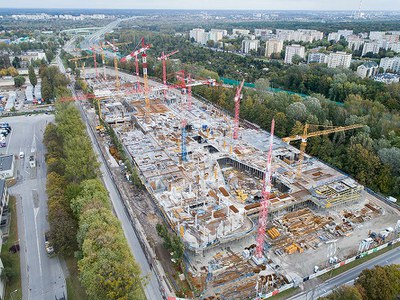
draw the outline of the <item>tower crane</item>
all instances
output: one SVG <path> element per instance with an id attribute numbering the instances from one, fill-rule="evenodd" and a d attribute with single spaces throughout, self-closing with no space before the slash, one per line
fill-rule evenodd
<path id="1" fill-rule="evenodd" d="M 234 99 L 235 107 L 234 129 L 233 135 L 233 139 L 237 140 L 238 139 L 239 129 L 239 119 L 240 107 L 241 93 L 244 83 L 244 78 L 237 88 L 236 94 Z"/>
<path id="2" fill-rule="evenodd" d="M 97 61 L 96 51 L 96 48 L 95 47 L 91 47 L 90 49 L 93 55 L 94 65 L 96 76 L 97 79 L 98 77 Z"/>
<path id="3" fill-rule="evenodd" d="M 146 53 L 144 52 L 152 47 L 151 46 L 150 44 L 145 44 L 144 41 L 144 37 L 142 37 L 141 42 L 142 47 L 139 49 L 132 52 L 128 55 L 127 56 L 122 58 L 121 61 L 121 62 L 125 62 L 129 61 L 133 58 L 135 58 L 135 64 L 136 74 L 137 80 L 136 91 L 140 91 L 139 72 L 139 62 L 138 55 L 142 53 Z"/>
<path id="4" fill-rule="evenodd" d="M 271 128 L 269 140 L 269 150 L 267 160 L 267 164 L 263 179 L 262 196 L 259 215 L 259 221 L 257 233 L 256 244 L 256 250 L 255 257 L 260 260 L 262 259 L 265 237 L 266 226 L 268 218 L 268 214 L 269 202 L 271 190 L 271 178 L 272 172 L 271 172 L 273 144 L 275 122 L 273 118 L 271 125 Z"/>
<path id="5" fill-rule="evenodd" d="M 105 41 L 106 47 L 109 46 L 113 50 L 114 54 L 114 64 L 116 79 L 116 88 L 118 92 L 120 88 L 120 83 L 118 71 L 118 53 L 119 49 L 118 46 L 122 45 L 131 44 L 127 42 L 125 43 L 112 43 L 108 41 Z"/>
<path id="6" fill-rule="evenodd" d="M 176 50 L 168 54 L 164 54 L 164 50 L 161 55 L 161 56 L 157 58 L 158 61 L 162 60 L 163 72 L 163 83 L 166 87 L 167 83 L 167 81 L 166 76 L 167 78 L 166 67 L 166 60 L 171 56 L 179 52 L 179 50 Z M 164 100 L 166 100 L 167 91 L 165 88 L 164 93 Z"/>
<path id="7" fill-rule="evenodd" d="M 282 138 L 282 141 L 289 143 L 295 141 L 301 140 L 300 149 L 300 153 L 299 157 L 296 177 L 299 178 L 301 177 L 303 160 L 304 160 L 304 155 L 307 144 L 307 138 L 314 137 L 323 135 L 327 135 L 333 133 L 346 131 L 363 127 L 365 125 L 357 124 L 346 126 L 331 126 L 319 125 L 305 124 L 303 129 L 303 133 L 299 135 L 296 135 L 288 137 Z M 329 129 L 312 132 L 308 132 L 310 126 L 317 126 L 332 127 Z"/>
<path id="8" fill-rule="evenodd" d="M 89 58 L 91 58 L 94 56 L 90 55 L 86 55 L 88 56 L 74 57 L 70 59 L 68 59 L 68 61 L 72 61 L 75 62 L 75 67 L 78 68 L 77 61 Z"/>

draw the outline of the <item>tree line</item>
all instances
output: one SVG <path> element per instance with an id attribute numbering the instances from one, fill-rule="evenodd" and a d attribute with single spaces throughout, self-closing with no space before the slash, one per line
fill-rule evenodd
<path id="1" fill-rule="evenodd" d="M 50 225 L 50 240 L 53 244 L 56 252 L 64 256 L 76 256 L 80 273 L 79 278 L 90 299 L 145 299 L 142 286 L 145 282 L 127 244 L 119 221 L 113 214 L 108 193 L 99 178 L 99 165 L 90 141 L 85 131 L 85 126 L 81 119 L 78 111 L 72 104 L 64 103 L 56 103 L 56 124 L 49 124 L 46 128 L 44 136 L 44 143 L 47 149 L 46 161 L 48 168 L 47 182 L 48 204 L 49 209 L 48 218 Z"/>
<path id="2" fill-rule="evenodd" d="M 400 265 L 388 265 L 386 266 L 376 266 L 372 269 L 363 270 L 359 276 L 355 281 L 353 286 L 344 285 L 334 290 L 331 294 L 326 297 L 318 298 L 321 300 L 387 300 L 398 299 L 400 295 Z"/>

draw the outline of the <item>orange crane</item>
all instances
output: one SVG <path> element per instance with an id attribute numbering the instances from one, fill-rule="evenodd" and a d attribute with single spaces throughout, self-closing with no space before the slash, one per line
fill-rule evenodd
<path id="1" fill-rule="evenodd" d="M 105 45 L 102 45 L 106 47 L 109 46 L 113 50 L 114 54 L 114 64 L 116 80 L 116 88 L 118 92 L 120 88 L 120 83 L 118 71 L 118 54 L 117 54 L 119 50 L 118 46 L 130 44 L 129 42 L 121 43 L 112 43 L 108 41 L 105 41 Z"/>
<path id="2" fill-rule="evenodd" d="M 163 83 L 166 87 L 167 83 L 167 79 L 166 66 L 166 60 L 171 56 L 179 52 L 179 50 L 176 50 L 170 53 L 165 55 L 163 51 L 160 57 L 157 58 L 158 61 L 162 60 L 163 72 Z M 166 100 L 167 91 L 168 90 L 164 89 L 164 100 Z"/>
<path id="3" fill-rule="evenodd" d="M 144 42 L 144 38 L 143 36 L 141 40 L 142 48 L 139 49 L 134 51 L 125 57 L 124 56 L 121 60 L 121 62 L 126 62 L 132 59 L 133 58 L 135 58 L 135 64 L 136 74 L 137 80 L 136 91 L 140 92 L 139 71 L 139 62 L 138 55 L 142 53 L 146 53 L 144 52 L 149 49 L 152 46 L 149 44 L 145 44 Z M 135 47 L 135 48 L 136 49 L 138 46 Z"/>
<path id="4" fill-rule="evenodd" d="M 331 126 L 319 125 L 305 124 L 303 129 L 303 133 L 298 135 L 282 138 L 282 141 L 289 143 L 295 141 L 301 140 L 300 149 L 300 153 L 299 157 L 296 177 L 300 179 L 302 172 L 302 166 L 304 158 L 304 155 L 307 144 L 307 138 L 314 137 L 323 135 L 327 135 L 333 133 L 346 131 L 363 127 L 365 125 L 357 124 L 346 126 Z M 312 132 L 308 132 L 310 126 L 314 126 L 331 127 L 330 129 L 316 131 Z"/>

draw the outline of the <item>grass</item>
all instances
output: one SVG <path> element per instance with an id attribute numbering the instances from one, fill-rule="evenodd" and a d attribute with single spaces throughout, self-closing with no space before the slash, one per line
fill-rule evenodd
<path id="1" fill-rule="evenodd" d="M 80 283 L 79 279 L 78 278 L 79 272 L 77 264 L 77 260 L 73 257 L 66 257 L 68 258 L 64 258 L 66 262 L 69 272 L 69 276 L 66 280 L 67 290 L 68 299 L 71 300 L 86 300 L 89 298 L 86 294 L 85 290 Z"/>
<path id="2" fill-rule="evenodd" d="M 381 250 L 368 255 L 349 263 L 343 266 L 326 273 L 316 278 L 323 280 L 324 281 L 325 281 L 338 275 L 359 265 L 378 256 L 395 248 L 400 246 L 400 242 L 395 244 L 387 247 Z"/>
<path id="3" fill-rule="evenodd" d="M 22 299 L 21 279 L 20 260 L 20 256 L 19 252 L 13 254 L 8 252 L 9 249 L 18 239 L 17 216 L 16 211 L 16 199 L 14 196 L 10 196 L 9 203 L 9 210 L 11 214 L 11 220 L 9 236 L 8 235 L 7 240 L 2 246 L 2 250 L 1 255 L 3 263 L 5 267 L 10 266 L 11 271 L 14 275 L 11 281 L 7 282 L 6 284 L 5 299 L 11 299 L 15 300 L 18 299 Z M 10 297 L 10 293 L 14 291 L 18 291 L 12 294 L 13 298 Z"/>
<path id="4" fill-rule="evenodd" d="M 302 290 L 298 287 L 293 287 L 291 288 L 286 290 L 276 295 L 269 298 L 267 299 L 276 300 L 283 300 L 295 295 L 296 294 L 300 292 Z"/>

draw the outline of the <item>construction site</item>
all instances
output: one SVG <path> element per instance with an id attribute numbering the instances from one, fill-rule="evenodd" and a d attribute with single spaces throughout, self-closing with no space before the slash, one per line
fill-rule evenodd
<path id="1" fill-rule="evenodd" d="M 347 175 L 304 153 L 307 138 L 347 130 L 356 130 L 359 125 L 323 130 L 313 130 L 306 125 L 302 135 L 281 139 L 253 124 L 239 120 L 240 95 L 243 84 L 239 84 L 235 100 L 236 114 L 231 116 L 206 101 L 192 96 L 191 87 L 198 85 L 214 86 L 216 82 L 210 79 L 194 79 L 182 72 L 177 75 L 180 85 L 174 86 L 148 80 L 145 58 L 142 65 L 144 76 L 131 75 L 112 69 L 104 69 L 104 74 L 93 68 L 85 70 L 85 79 L 96 97 L 100 118 L 111 125 L 133 162 L 158 211 L 171 230 L 180 236 L 185 246 L 185 263 L 191 280 L 203 299 L 250 299 L 270 292 L 294 281 L 301 282 L 303 277 L 313 273 L 316 267 L 321 269 L 357 253 L 360 244 L 374 232 L 378 235 L 387 228 L 395 227 L 399 218 L 398 211 L 366 192 L 362 186 Z M 366 248 L 370 248 L 398 235 L 393 230 L 383 238 L 373 240 Z M 300 149 L 290 145 L 291 141 L 301 141 Z M 145 54 L 145 49 L 130 58 Z"/>

